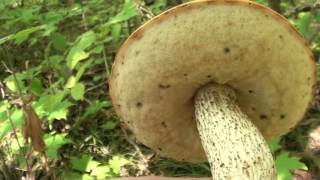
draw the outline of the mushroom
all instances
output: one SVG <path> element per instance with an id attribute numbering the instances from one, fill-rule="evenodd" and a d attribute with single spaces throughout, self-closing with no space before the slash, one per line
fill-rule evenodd
<path id="1" fill-rule="evenodd" d="M 266 141 L 276 136 L 282 135 L 294 127 L 303 116 L 313 96 L 313 87 L 316 79 L 314 58 L 306 42 L 293 26 L 282 16 L 268 8 L 253 2 L 238 0 L 215 1 L 211 0 L 203 0 L 186 3 L 166 11 L 150 20 L 132 34 L 122 46 L 117 54 L 109 84 L 111 98 L 116 112 L 134 133 L 139 141 L 153 149 L 162 156 L 184 161 L 199 162 L 207 159 L 210 164 L 213 179 L 222 180 L 238 179 L 245 180 L 276 180 L 276 172 L 273 158 Z"/>

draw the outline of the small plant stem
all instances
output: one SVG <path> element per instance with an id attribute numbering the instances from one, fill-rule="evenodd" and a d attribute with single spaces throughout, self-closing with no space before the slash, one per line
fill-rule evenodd
<path id="1" fill-rule="evenodd" d="M 23 150 L 18 138 L 16 129 L 15 128 L 13 121 L 11 117 L 11 114 L 9 109 L 6 105 L 6 112 L 8 119 L 10 123 L 10 125 L 12 128 L 14 137 L 16 141 L 19 148 L 20 153 L 23 155 L 25 155 L 25 152 Z M 4 90 L 4 86 L 2 82 L 0 82 L 0 87 L 1 97 L 3 100 L 6 99 L 6 94 Z M 27 159 L 25 157 L 24 159 L 26 163 L 27 169 L 27 175 L 28 173 L 29 171 L 30 173 L 31 168 L 29 164 Z"/>
<path id="2" fill-rule="evenodd" d="M 106 73 L 107 80 L 109 78 L 110 74 L 110 67 L 108 62 L 106 53 L 105 48 L 103 43 L 103 52 L 102 50 L 103 54 L 103 57 L 105 65 Z"/>

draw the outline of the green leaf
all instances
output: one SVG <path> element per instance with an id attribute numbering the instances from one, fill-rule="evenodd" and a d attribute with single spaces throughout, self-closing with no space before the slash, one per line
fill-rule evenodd
<path id="1" fill-rule="evenodd" d="M 78 48 L 84 50 L 92 45 L 96 40 L 96 35 L 93 31 L 89 31 L 85 33 L 80 36 L 80 40 L 79 41 L 76 45 Z"/>
<path id="2" fill-rule="evenodd" d="M 70 76 L 65 85 L 64 88 L 69 89 L 73 88 L 74 86 L 79 80 L 82 76 L 86 69 L 92 65 L 92 63 L 93 59 L 89 59 L 89 60 L 79 66 L 77 74 L 74 76 L 75 75 Z"/>
<path id="3" fill-rule="evenodd" d="M 69 53 L 67 59 L 67 64 L 70 69 L 74 69 L 75 67 L 80 61 L 85 59 L 89 57 L 89 53 L 87 53 L 84 51 L 79 49 L 73 48 Z"/>
<path id="4" fill-rule="evenodd" d="M 82 118 L 86 118 L 90 115 L 94 114 L 100 110 L 100 109 L 104 107 L 107 108 L 112 106 L 112 103 L 109 101 L 101 101 L 98 100 L 94 101 L 94 102 L 90 104 L 88 108 L 86 108 L 86 110 Z"/>
<path id="5" fill-rule="evenodd" d="M 69 109 L 68 108 L 74 104 L 70 103 L 68 100 L 64 100 L 66 101 L 63 101 L 55 105 L 53 109 L 50 109 L 52 110 L 48 112 L 49 114 L 47 118 L 50 121 L 48 122 L 52 122 L 55 119 L 59 120 L 63 119 L 67 119 L 67 115 L 69 111 Z"/>
<path id="6" fill-rule="evenodd" d="M 67 100 L 64 100 L 64 98 L 66 94 L 66 92 L 62 91 L 60 91 L 56 93 L 57 94 L 41 96 L 39 100 L 36 102 L 34 104 L 35 109 L 39 116 L 42 117 L 47 116 L 46 120 L 47 119 L 50 123 L 51 122 L 55 119 L 59 120 L 62 119 L 66 119 L 67 115 L 69 111 L 68 108 L 73 105 L 72 103 Z"/>
<path id="7" fill-rule="evenodd" d="M 53 45 L 53 47 L 57 50 L 62 51 L 62 52 L 66 50 L 67 46 L 68 47 L 64 36 L 61 34 L 57 32 L 55 32 L 51 34 L 51 38 Z"/>
<path id="8" fill-rule="evenodd" d="M 94 32 L 92 31 L 88 31 L 80 36 L 78 40 L 71 49 L 68 54 L 66 60 L 67 58 L 67 65 L 70 69 L 74 69 L 75 67 L 80 61 L 89 57 L 89 53 L 85 52 L 85 49 L 91 46 L 96 40 L 96 36 Z"/>
<path id="9" fill-rule="evenodd" d="M 77 80 L 75 76 L 70 76 L 68 79 L 66 84 L 64 88 L 65 88 L 69 89 L 74 87 L 78 80 Z"/>
<path id="10" fill-rule="evenodd" d="M 114 17 L 113 17 L 109 23 L 112 24 L 114 24 L 120 22 L 125 21 L 137 15 L 138 13 L 137 11 L 134 3 L 133 0 L 125 0 L 125 2 L 121 11 Z"/>
<path id="11" fill-rule="evenodd" d="M 63 59 L 63 57 L 58 55 L 52 55 L 54 56 L 50 56 L 49 59 L 50 65 L 55 69 L 61 69 L 61 65 L 60 64 Z"/>
<path id="12" fill-rule="evenodd" d="M 111 32 L 113 39 L 115 42 L 119 42 L 122 28 L 121 24 L 114 24 L 113 26 L 112 24 Z"/>
<path id="13" fill-rule="evenodd" d="M 30 89 L 32 93 L 38 96 L 40 96 L 43 90 L 41 81 L 37 78 L 36 78 L 32 79 L 32 80 L 30 84 Z"/>
<path id="14" fill-rule="evenodd" d="M 110 177 L 112 176 L 110 167 L 107 165 L 100 165 L 102 166 L 98 166 L 92 170 L 91 174 L 92 176 L 96 176 L 97 179 L 105 179 L 106 177 Z"/>
<path id="15" fill-rule="evenodd" d="M 295 22 L 298 29 L 305 37 L 309 37 L 310 36 L 312 31 L 311 30 L 310 26 L 312 21 L 312 16 L 310 12 L 302 12 L 304 13 L 299 13 L 298 19 Z"/>
<path id="16" fill-rule="evenodd" d="M 109 28 L 111 25 L 125 21 L 126 21 L 131 18 L 137 15 L 138 15 L 138 13 L 137 11 L 134 3 L 133 0 L 125 0 L 125 2 L 122 9 L 119 13 L 106 23 L 101 26 L 101 29 L 105 31 L 105 29 L 109 29 Z"/>
<path id="17" fill-rule="evenodd" d="M 15 43 L 18 45 L 19 45 L 29 38 L 29 36 L 33 33 L 42 29 L 44 29 L 45 26 L 38 26 L 30 28 L 17 32 L 19 33 L 17 33 L 15 34 L 13 38 L 15 39 Z"/>
<path id="18" fill-rule="evenodd" d="M 5 84 L 8 88 L 10 90 L 13 92 L 18 92 L 19 88 L 18 90 L 18 86 L 22 89 L 20 90 L 23 90 L 25 88 L 23 80 L 25 79 L 25 75 L 20 73 L 17 73 L 16 75 L 18 83 L 17 81 L 16 83 L 16 81 L 13 75 L 8 76 L 4 81 Z M 18 84 L 18 85 L 17 87 L 17 82 Z"/>
<path id="19" fill-rule="evenodd" d="M 300 159 L 301 158 L 289 156 L 289 152 L 284 152 L 282 153 L 276 157 L 276 166 L 278 174 L 278 180 L 291 180 L 293 177 L 290 171 L 292 170 L 301 169 L 307 170 L 307 168 L 304 164 L 299 161 Z"/>
<path id="20" fill-rule="evenodd" d="M 123 157 L 121 156 L 116 156 L 118 155 L 114 156 L 113 156 L 111 160 L 109 160 L 108 165 L 109 163 L 110 167 L 115 174 L 119 175 L 120 173 L 121 168 L 125 165 L 130 163 L 130 161 L 129 161 Z"/>
<path id="21" fill-rule="evenodd" d="M 82 174 L 70 171 L 66 171 L 68 172 L 65 172 L 63 176 L 65 176 L 61 179 L 74 180 L 94 180 L 96 179 L 87 174 Z"/>
<path id="22" fill-rule="evenodd" d="M 85 87 L 83 83 L 77 83 L 71 90 L 71 96 L 76 100 L 82 100 L 84 99 Z"/>
<path id="23" fill-rule="evenodd" d="M 113 121 L 107 121 L 106 123 L 102 125 L 103 130 L 104 129 L 111 130 L 115 128 L 116 126 L 117 128 L 118 123 L 117 123 Z"/>
<path id="24" fill-rule="evenodd" d="M 8 41 L 13 39 L 14 37 L 14 35 L 12 34 L 1 38 L 0 39 L 0 45 Z"/>
<path id="25" fill-rule="evenodd" d="M 55 135 L 47 134 L 44 136 L 44 140 L 47 146 L 46 154 L 49 160 L 52 160 L 57 158 L 58 151 L 60 147 L 71 142 L 70 140 L 66 138 L 66 134 L 57 134 Z"/>
<path id="26" fill-rule="evenodd" d="M 270 143 L 269 144 L 270 149 L 273 153 L 274 152 L 280 148 L 281 148 L 281 145 L 279 144 L 280 142 L 280 138 L 278 137 L 273 139 L 272 139 Z"/>
<path id="27" fill-rule="evenodd" d="M 103 48 L 103 45 L 99 45 L 95 47 L 91 52 L 96 54 L 100 54 L 103 50 L 104 46 Z"/>
<path id="28" fill-rule="evenodd" d="M 90 172 L 97 167 L 100 163 L 96 161 L 94 161 L 92 156 L 88 155 L 82 155 L 80 158 L 76 157 L 71 157 L 71 162 L 73 170 L 74 169 L 83 172 Z"/>
<path id="29" fill-rule="evenodd" d="M 23 114 L 21 109 L 15 109 L 11 116 L 12 121 L 14 126 L 14 128 L 20 128 L 24 122 L 23 118 Z M 12 131 L 12 126 L 8 118 L 9 117 L 1 123 L 0 124 L 0 140 L 8 133 Z"/>

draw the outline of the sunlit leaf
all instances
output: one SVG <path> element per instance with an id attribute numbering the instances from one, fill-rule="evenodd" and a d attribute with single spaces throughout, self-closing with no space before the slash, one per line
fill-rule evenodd
<path id="1" fill-rule="evenodd" d="M 65 86 L 65 88 L 70 89 L 68 88 L 73 88 L 74 86 L 77 82 L 77 80 L 75 76 L 70 76 L 67 81 L 67 82 Z"/>
<path id="2" fill-rule="evenodd" d="M 89 31 L 85 33 L 80 36 L 80 39 L 78 43 L 76 44 L 77 48 L 80 48 L 78 49 L 84 50 L 92 45 L 96 40 L 96 35 L 93 31 Z"/>
<path id="3" fill-rule="evenodd" d="M 121 24 L 114 24 L 113 26 L 112 24 L 111 32 L 113 39 L 115 42 L 118 42 L 120 38 L 121 32 L 122 29 Z"/>
<path id="4" fill-rule="evenodd" d="M 89 57 L 89 53 L 87 53 L 84 51 L 79 49 L 73 48 L 69 53 L 67 59 L 67 64 L 70 69 L 74 69 L 75 67 L 80 61 L 85 59 Z"/>
<path id="5" fill-rule="evenodd" d="M 77 83 L 71 90 L 71 96 L 76 100 L 83 100 L 85 91 L 85 87 L 83 83 Z"/>
<path id="6" fill-rule="evenodd" d="M 280 138 L 278 137 L 273 139 L 272 139 L 269 144 L 269 146 L 272 152 L 274 152 L 280 148 L 282 146 L 278 143 L 280 143 Z"/>
<path id="7" fill-rule="evenodd" d="M 71 157 L 71 160 L 72 168 L 79 171 L 84 172 L 90 172 L 100 164 L 99 162 L 93 160 L 93 157 L 89 155 L 82 155 L 80 158 L 76 157 Z"/>
<path id="8" fill-rule="evenodd" d="M 109 160 L 108 165 L 109 163 L 110 167 L 115 174 L 120 174 L 120 171 L 123 166 L 130 163 L 130 161 L 129 161 L 123 157 L 121 156 L 115 155 L 117 156 L 113 156 L 111 160 Z"/>
<path id="9" fill-rule="evenodd" d="M 52 110 L 48 112 L 49 114 L 47 118 L 50 122 L 55 119 L 59 120 L 63 119 L 67 119 L 67 115 L 69 111 L 69 109 L 68 108 L 74 104 L 70 103 L 68 100 L 64 100 L 66 101 L 63 101 L 55 105 L 53 109 L 50 109 Z"/>
<path id="10" fill-rule="evenodd" d="M 291 173 L 291 170 L 302 169 L 307 170 L 307 167 L 303 163 L 299 161 L 300 159 L 301 158 L 290 156 L 289 157 L 289 152 L 282 152 L 281 154 L 276 157 L 276 165 L 278 176 L 278 180 L 291 180 L 293 177 Z"/>
<path id="11" fill-rule="evenodd" d="M 111 25 L 125 21 L 126 21 L 131 18 L 137 15 L 138 15 L 138 13 L 134 3 L 133 0 L 125 0 L 123 7 L 119 13 L 106 23 L 101 26 L 102 29 L 108 29 Z"/>
<path id="12" fill-rule="evenodd" d="M 23 114 L 21 109 L 15 109 L 11 116 L 11 117 L 13 124 L 14 128 L 20 128 L 24 122 L 23 118 Z M 8 118 L 1 123 L 0 124 L 0 140 L 8 133 L 12 131 L 12 126 Z"/>
<path id="13" fill-rule="evenodd" d="M 8 76 L 4 81 L 5 85 L 13 92 L 18 92 L 19 88 L 21 89 L 19 90 L 23 90 L 24 88 L 24 84 L 23 80 L 25 79 L 25 75 L 20 73 L 16 74 L 16 80 L 13 75 Z M 16 81 L 17 79 L 17 83 Z"/>
<path id="14" fill-rule="evenodd" d="M 66 119 L 67 115 L 69 111 L 69 107 L 73 105 L 72 103 L 67 100 L 64 99 L 66 92 L 62 91 L 60 91 L 56 93 L 57 94 L 41 96 L 39 100 L 34 104 L 35 109 L 38 115 L 41 117 L 47 116 L 46 119 L 50 122 L 51 122 L 55 119 L 59 120 L 62 119 Z"/>
<path id="15" fill-rule="evenodd" d="M 66 134 L 58 134 L 52 135 L 50 134 L 46 134 L 44 137 L 45 142 L 47 146 L 46 154 L 49 160 L 56 159 L 58 154 L 57 154 L 60 147 L 71 142 L 70 140 L 66 138 Z"/>
<path id="16" fill-rule="evenodd" d="M 88 31 L 80 36 L 77 41 L 73 46 L 69 52 L 67 58 L 67 64 L 70 69 L 74 69 L 75 67 L 80 61 L 89 57 L 89 53 L 85 52 L 85 49 L 91 46 L 96 40 L 96 36 L 94 32 L 92 31 Z"/>
<path id="17" fill-rule="evenodd" d="M 92 170 L 91 174 L 92 176 L 96 176 L 97 179 L 105 179 L 106 177 L 110 177 L 111 175 L 110 171 L 111 171 L 110 167 L 107 165 L 100 165 L 102 166 L 98 166 L 93 169 Z"/>

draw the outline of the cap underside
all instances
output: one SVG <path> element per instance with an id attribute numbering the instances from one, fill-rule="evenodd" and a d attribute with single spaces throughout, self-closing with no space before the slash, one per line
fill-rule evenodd
<path id="1" fill-rule="evenodd" d="M 313 56 L 306 43 L 292 26 L 282 17 L 269 9 L 255 3 L 242 1 L 200 1 L 182 5 L 170 10 L 151 20 L 130 36 L 118 53 L 112 72 L 110 83 L 110 93 L 116 111 L 123 121 L 127 123 L 140 142 L 152 148 L 161 155 L 179 160 L 200 161 L 205 158 L 197 131 L 194 115 L 193 97 L 198 89 L 209 82 L 227 84 L 235 89 L 240 107 L 252 120 L 262 133 L 266 139 L 286 133 L 302 118 L 312 98 L 313 86 L 315 82 L 315 65 L 313 61 Z"/>

